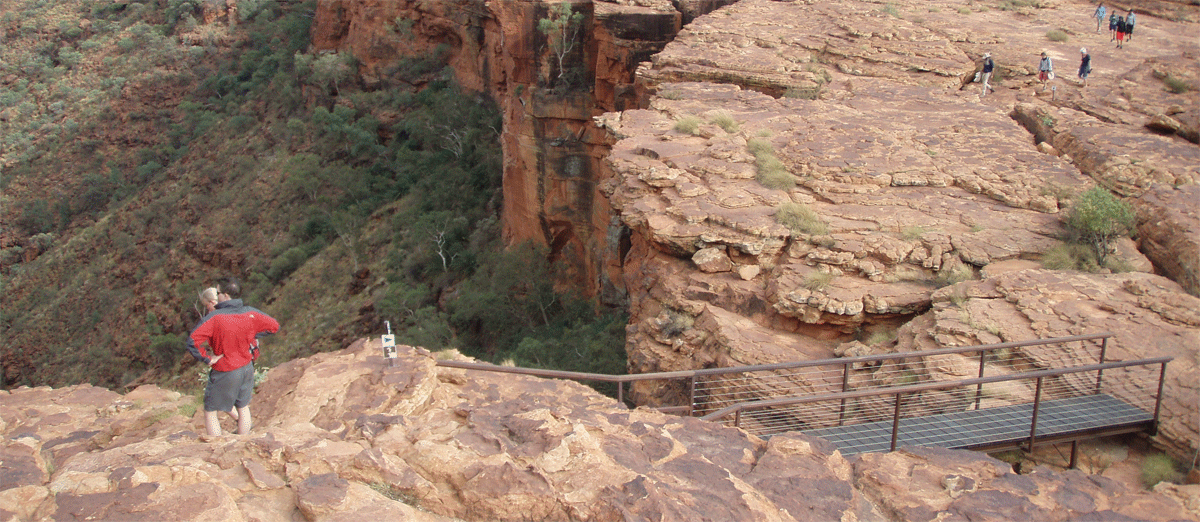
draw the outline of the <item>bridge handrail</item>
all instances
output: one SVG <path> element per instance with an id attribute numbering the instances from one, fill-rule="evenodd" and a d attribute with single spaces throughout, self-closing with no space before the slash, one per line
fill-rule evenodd
<path id="1" fill-rule="evenodd" d="M 701 369 L 692 371 L 696 376 L 796 368 L 827 365 L 848 365 L 896 359 L 919 358 L 939 355 L 973 353 L 1021 347 L 1064 343 L 1097 339 L 1106 339 L 1115 336 L 1111 331 L 1094 334 L 993 344 L 954 348 L 947 348 L 928 350 L 848 357 L 832 359 L 813 360 L 734 367 Z"/>
<path id="2" fill-rule="evenodd" d="M 1007 381 L 1052 377 L 1069 374 L 1136 366 L 1164 365 L 1172 361 L 1174 357 L 1158 357 L 1152 358 L 1087 365 L 1056 369 L 1047 369 L 1013 374 L 949 381 L 943 381 L 883 388 L 879 388 L 796 397 L 786 397 L 745 402 L 726 407 L 701 417 L 706 420 L 718 420 L 732 414 L 747 410 L 807 403 L 885 395 L 896 395 Z"/>
<path id="3" fill-rule="evenodd" d="M 692 379 L 694 384 L 697 377 L 704 376 L 832 365 L 849 367 L 855 364 L 953 354 L 976 353 L 1013 348 L 1102 339 L 1100 362 L 1104 362 L 1107 339 L 1116 335 L 1110 331 L 1092 334 L 952 348 L 838 358 L 730 367 L 619 375 L 502 366 L 486 363 L 440 360 L 436 362 L 437 366 L 474 370 L 519 374 L 550 378 L 618 383 L 618 401 L 624 403 L 624 383 L 652 380 Z M 689 398 L 689 404 L 685 406 L 659 407 L 660 411 L 685 411 L 690 415 L 693 406 Z"/>

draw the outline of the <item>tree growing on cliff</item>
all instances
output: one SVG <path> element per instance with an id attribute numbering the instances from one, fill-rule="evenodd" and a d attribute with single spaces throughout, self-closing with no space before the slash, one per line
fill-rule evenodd
<path id="1" fill-rule="evenodd" d="M 1136 224 L 1136 217 L 1129 205 L 1118 199 L 1103 187 L 1096 186 L 1080 195 L 1068 211 L 1065 224 L 1072 235 L 1072 239 L 1091 247 L 1100 266 L 1105 266 L 1106 257 L 1112 250 L 1113 241 L 1130 233 Z"/>
<path id="2" fill-rule="evenodd" d="M 584 14 L 579 12 L 574 12 L 569 2 L 562 2 L 550 7 L 547 18 L 539 20 L 538 27 L 539 31 L 546 35 L 550 50 L 557 63 L 557 72 L 556 81 L 561 82 L 567 70 L 565 66 L 565 59 L 572 52 L 579 42 L 579 34 L 583 25 Z"/>

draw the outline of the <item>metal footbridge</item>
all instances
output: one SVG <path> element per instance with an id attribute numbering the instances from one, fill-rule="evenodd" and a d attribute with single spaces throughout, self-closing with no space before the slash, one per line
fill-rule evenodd
<path id="1" fill-rule="evenodd" d="M 625 385 L 674 391 L 686 404 L 657 407 L 664 411 L 693 416 L 738 427 L 764 438 L 794 431 L 831 440 L 843 455 L 892 450 L 908 445 L 996 451 L 1008 449 L 1032 450 L 1039 443 L 1077 442 L 1084 439 L 1135 432 L 1157 433 L 1168 357 L 1118 361 L 1106 360 L 1109 333 L 957 348 L 749 366 L 628 375 L 609 375 L 507 367 L 455 361 L 438 361 L 440 366 L 515 373 L 617 384 L 618 399 L 624 401 Z M 1077 447 L 1072 443 L 1072 467 Z"/>

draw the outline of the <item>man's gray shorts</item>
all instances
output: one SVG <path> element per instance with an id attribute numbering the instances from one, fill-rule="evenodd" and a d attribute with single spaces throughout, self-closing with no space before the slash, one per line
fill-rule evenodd
<path id="1" fill-rule="evenodd" d="M 240 408 L 248 406 L 253 392 L 255 371 L 252 362 L 226 373 L 210 369 L 209 380 L 205 391 L 204 404 L 205 411 L 230 411 L 235 405 Z"/>

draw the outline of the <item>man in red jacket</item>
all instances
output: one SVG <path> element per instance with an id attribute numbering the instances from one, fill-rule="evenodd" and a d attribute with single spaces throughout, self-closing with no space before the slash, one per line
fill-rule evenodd
<path id="1" fill-rule="evenodd" d="M 205 316 L 192 332 L 187 341 L 187 350 L 199 361 L 211 367 L 204 398 L 206 430 L 209 436 L 221 436 L 218 413 L 230 411 L 235 405 L 238 412 L 238 434 L 249 434 L 252 424 L 249 406 L 253 390 L 255 372 L 252 361 L 258 357 L 258 338 L 278 331 L 280 323 L 258 309 L 244 305 L 240 297 L 241 288 L 237 280 L 231 277 L 218 280 L 218 302 L 214 310 Z"/>

